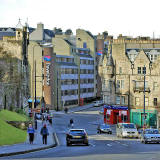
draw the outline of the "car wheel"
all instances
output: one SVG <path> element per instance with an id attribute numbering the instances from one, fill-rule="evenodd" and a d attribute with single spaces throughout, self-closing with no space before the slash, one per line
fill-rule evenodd
<path id="1" fill-rule="evenodd" d="M 90 146 L 89 145 L 88 141 L 87 143 L 85 143 L 86 146 Z"/>
<path id="2" fill-rule="evenodd" d="M 112 134 L 112 132 L 109 133 Z"/>
<path id="3" fill-rule="evenodd" d="M 65 144 L 68 146 L 70 146 L 70 143 L 68 142 Z"/>
<path id="4" fill-rule="evenodd" d="M 143 142 L 146 144 L 149 142 L 145 141 Z"/>

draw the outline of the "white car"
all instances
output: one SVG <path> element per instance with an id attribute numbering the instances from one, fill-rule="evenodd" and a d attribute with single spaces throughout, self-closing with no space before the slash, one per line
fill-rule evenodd
<path id="1" fill-rule="evenodd" d="M 93 105 L 95 106 L 93 107 L 99 107 L 99 106 L 103 105 L 103 101 L 95 101 Z"/>

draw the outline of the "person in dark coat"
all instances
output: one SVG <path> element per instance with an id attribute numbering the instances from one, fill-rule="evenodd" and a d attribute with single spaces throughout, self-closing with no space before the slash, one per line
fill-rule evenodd
<path id="1" fill-rule="evenodd" d="M 29 124 L 29 127 L 27 128 L 27 132 L 29 135 L 29 140 L 30 144 L 33 144 L 34 138 L 34 133 L 35 131 L 32 125 L 33 124 Z"/>
<path id="2" fill-rule="evenodd" d="M 74 125 L 73 122 L 74 124 L 72 117 L 70 120 L 70 126 L 72 129 Z"/>
<path id="3" fill-rule="evenodd" d="M 47 137 L 49 134 L 46 124 L 44 124 L 44 125 L 41 129 L 40 135 L 41 133 L 42 137 L 43 144 L 47 144 Z"/>

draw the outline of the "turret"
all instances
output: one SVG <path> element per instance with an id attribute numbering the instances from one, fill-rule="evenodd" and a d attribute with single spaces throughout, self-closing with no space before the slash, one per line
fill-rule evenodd
<path id="1" fill-rule="evenodd" d="M 23 36 L 23 24 L 22 26 L 21 22 L 19 18 L 18 24 L 16 26 L 16 40 L 22 40 Z"/>

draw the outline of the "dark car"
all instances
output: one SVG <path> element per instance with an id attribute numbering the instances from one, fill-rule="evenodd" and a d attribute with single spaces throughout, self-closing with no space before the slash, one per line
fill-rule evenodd
<path id="1" fill-rule="evenodd" d="M 158 129 L 145 129 L 143 134 L 142 132 L 141 138 L 141 142 L 146 144 L 147 143 L 160 143 L 160 135 Z"/>
<path id="2" fill-rule="evenodd" d="M 97 128 L 97 133 L 105 133 L 112 134 L 112 128 L 111 130 L 110 125 L 106 124 L 99 124 Z"/>
<path id="3" fill-rule="evenodd" d="M 87 145 L 88 145 L 88 137 L 86 131 L 83 129 L 70 129 L 68 133 L 66 135 L 66 145 L 68 146 L 72 144 L 82 144 L 80 143 Z"/>

